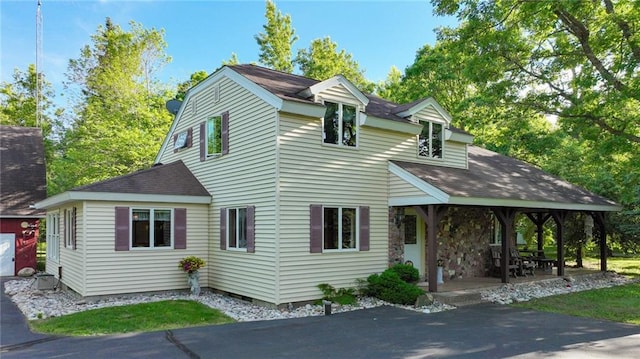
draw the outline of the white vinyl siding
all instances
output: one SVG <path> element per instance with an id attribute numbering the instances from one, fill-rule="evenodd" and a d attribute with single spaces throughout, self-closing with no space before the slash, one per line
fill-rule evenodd
<path id="1" fill-rule="evenodd" d="M 394 174 L 389 173 L 389 197 L 422 197 L 427 194 Z"/>
<path id="2" fill-rule="evenodd" d="M 229 111 L 229 154 L 212 161 L 200 162 L 197 146 L 175 153 L 169 147 L 162 155 L 160 161 L 166 164 L 181 158 L 212 196 L 209 219 L 209 253 L 204 271 L 210 274 L 206 281 L 201 276 L 201 285 L 273 303 L 277 284 L 275 273 L 277 252 L 275 239 L 276 217 L 275 189 L 276 175 L 275 154 L 277 113 L 275 109 L 231 80 L 224 78 L 219 81 L 220 101 L 215 103 L 212 89 L 206 89 L 198 93 L 197 116 L 185 110 L 176 127 L 177 133 L 189 127 L 196 127 L 207 118 Z M 244 251 L 220 250 L 220 209 L 250 206 L 255 206 L 255 254 Z M 193 144 L 199 142 L 199 131 L 195 130 Z M 321 142 L 318 136 L 316 143 Z"/>

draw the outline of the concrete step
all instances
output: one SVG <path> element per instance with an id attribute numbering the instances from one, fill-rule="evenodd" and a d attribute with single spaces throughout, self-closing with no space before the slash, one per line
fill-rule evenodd
<path id="1" fill-rule="evenodd" d="M 479 291 L 450 291 L 452 292 L 430 293 L 433 295 L 434 299 L 442 303 L 458 307 L 463 306 L 481 303 L 481 295 Z"/>

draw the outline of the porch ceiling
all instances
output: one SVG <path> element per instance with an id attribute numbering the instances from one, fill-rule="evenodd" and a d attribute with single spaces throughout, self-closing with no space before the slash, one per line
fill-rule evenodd
<path id="1" fill-rule="evenodd" d="M 622 208 L 615 202 L 586 190 L 543 171 L 533 165 L 474 146 L 468 146 L 468 169 L 454 168 L 403 161 L 391 161 L 388 170 L 422 193 L 418 196 L 396 196 L 391 192 L 389 205 L 445 204 L 525 208 L 536 209 L 557 209 L 591 211 L 617 211 Z"/>

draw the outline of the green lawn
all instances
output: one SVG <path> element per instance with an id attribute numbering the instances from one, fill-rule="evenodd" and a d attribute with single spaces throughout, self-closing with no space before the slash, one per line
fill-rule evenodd
<path id="1" fill-rule="evenodd" d="M 30 322 L 31 327 L 34 332 L 54 334 L 78 336 L 101 335 L 123 333 L 152 331 L 181 328 L 185 327 L 231 323 L 236 321 L 219 311 L 197 302 L 186 300 L 168 300 L 156 302 L 95 309 L 63 316 L 44 319 Z"/>
<path id="2" fill-rule="evenodd" d="M 517 303 L 512 305 L 519 307 L 578 316 L 640 325 L 640 281 L 631 284 L 606 288 L 540 298 L 525 302 Z M 609 257 L 607 261 L 607 268 L 620 274 L 640 280 L 640 257 Z M 583 262 L 584 268 L 600 269 L 600 263 L 598 258 L 585 258 Z"/>

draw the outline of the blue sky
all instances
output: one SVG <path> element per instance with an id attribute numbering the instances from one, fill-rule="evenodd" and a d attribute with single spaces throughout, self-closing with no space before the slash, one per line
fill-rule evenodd
<path id="1" fill-rule="evenodd" d="M 265 1 L 203 1 L 107 0 L 95 1 L 87 0 L 65 1 L 42 0 L 41 10 L 43 21 L 43 70 L 47 80 L 53 84 L 56 92 L 60 92 L 69 59 L 79 58 L 80 49 L 91 42 L 91 36 L 107 17 L 128 31 L 130 21 L 134 21 L 146 28 L 164 29 L 168 55 L 173 59 L 160 73 L 160 80 L 173 84 L 186 80 L 195 71 L 204 70 L 210 73 L 235 52 L 242 63 L 257 62 L 259 51 L 254 35 L 263 32 Z M 455 18 L 434 17 L 429 1 L 281 1 L 274 1 L 282 14 L 289 14 L 298 39 L 293 46 L 294 57 L 297 49 L 308 48 L 312 40 L 328 36 L 357 61 L 368 79 L 374 81 L 384 80 L 393 64 L 401 70 L 413 62 L 417 50 L 425 44 L 435 44 L 435 29 L 439 26 L 456 26 Z M 1 48 L 0 63 L 1 81 L 11 81 L 14 67 L 24 71 L 30 63 L 35 63 L 35 41 L 37 0 L 2 0 L 0 4 Z"/>

